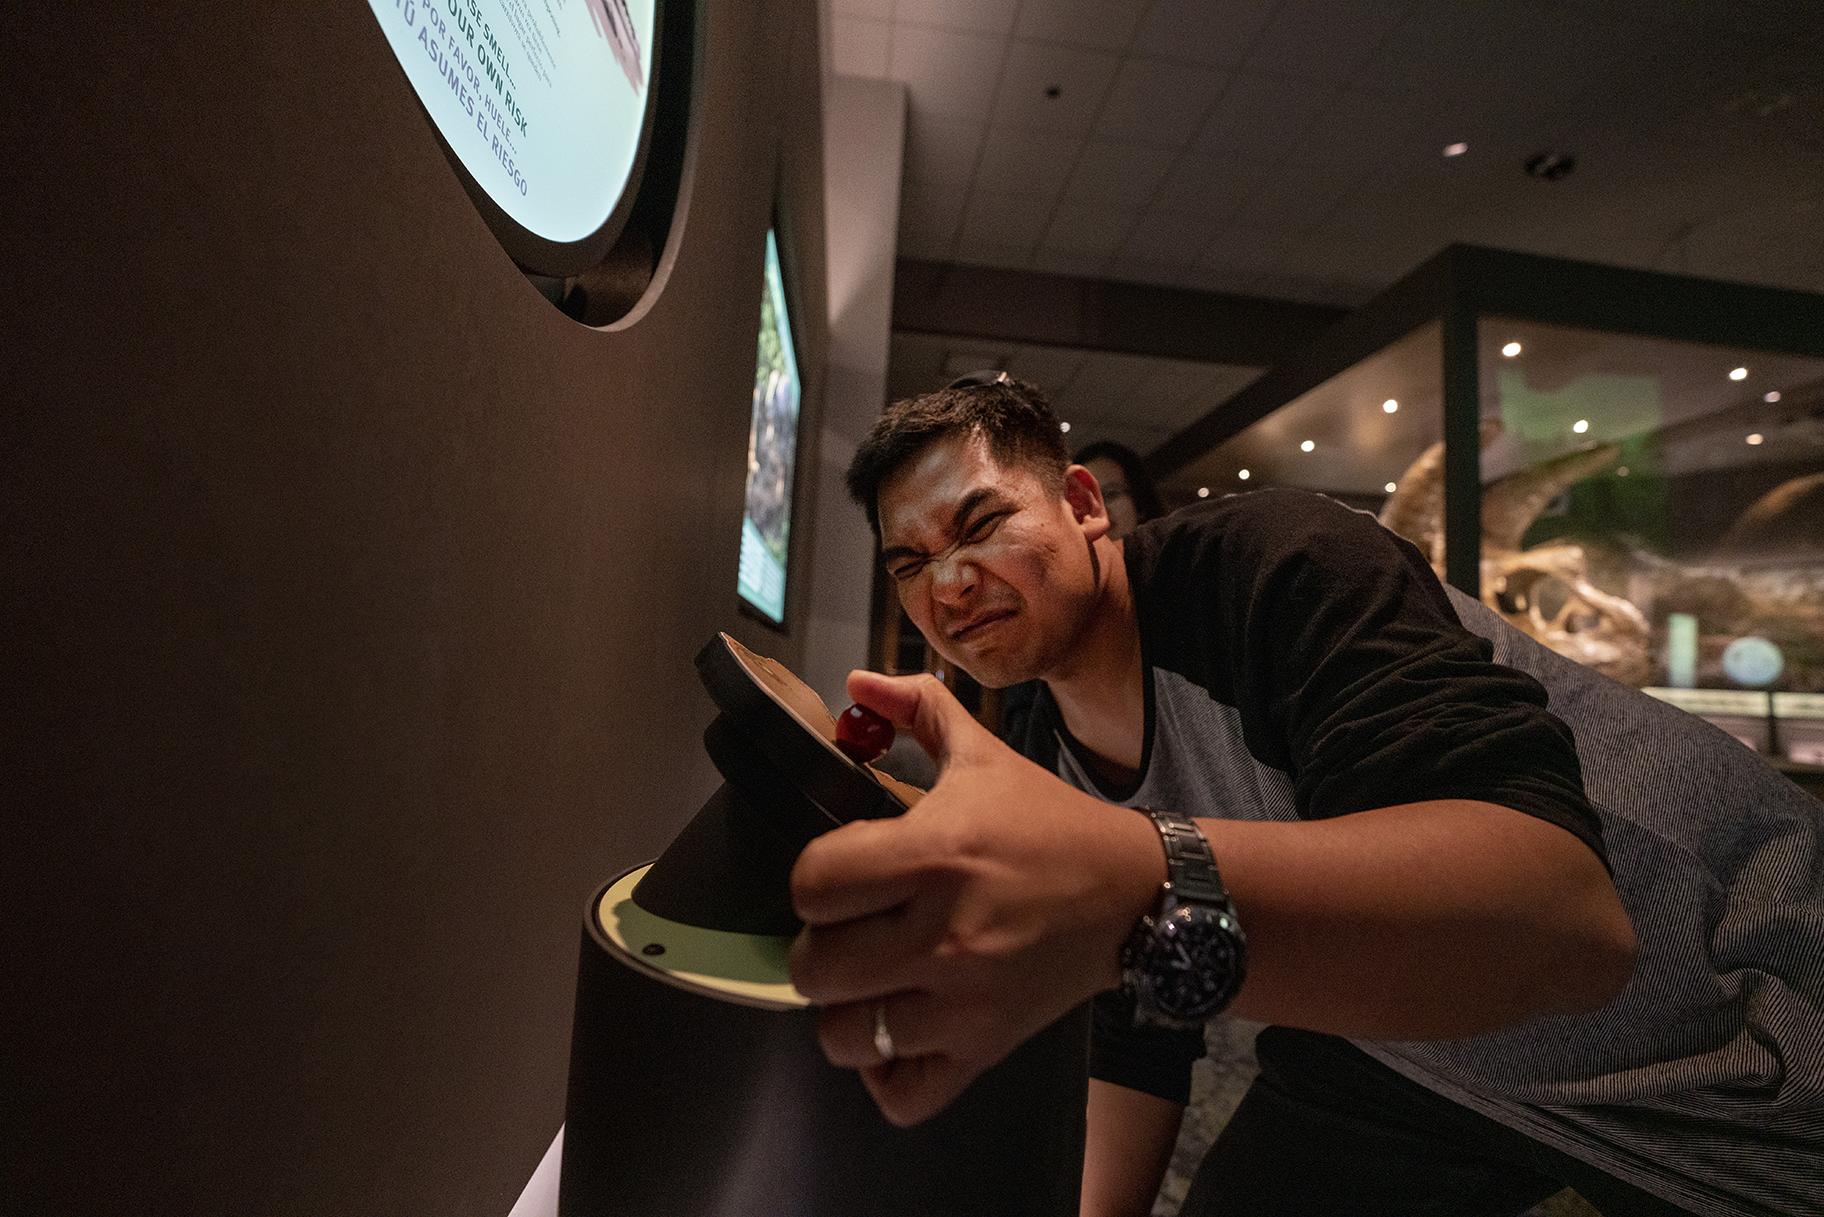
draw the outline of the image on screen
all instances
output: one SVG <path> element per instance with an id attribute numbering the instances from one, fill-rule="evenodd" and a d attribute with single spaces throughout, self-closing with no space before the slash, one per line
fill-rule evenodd
<path id="1" fill-rule="evenodd" d="M 784 624 L 793 479 L 801 389 L 780 268 L 776 234 L 768 230 L 765 269 L 747 468 L 746 497 L 737 587 L 742 598 L 772 622 Z"/>
<path id="2" fill-rule="evenodd" d="M 634 169 L 650 90 L 654 0 L 368 0 L 373 13 L 427 112 L 463 168 L 511 220 L 542 239 L 566 245 L 593 236 L 615 211 Z"/>

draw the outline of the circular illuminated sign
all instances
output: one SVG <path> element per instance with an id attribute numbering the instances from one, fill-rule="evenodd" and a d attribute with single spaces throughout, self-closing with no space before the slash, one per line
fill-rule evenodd
<path id="1" fill-rule="evenodd" d="M 489 216 L 510 252 L 530 269 L 556 274 L 578 269 L 603 255 L 626 209 L 621 206 L 638 172 L 650 108 L 656 0 L 369 0 L 371 9 L 430 118 L 471 186 L 501 214 Z M 500 217 L 519 231 L 501 232 Z"/>
<path id="2" fill-rule="evenodd" d="M 1777 644 L 1758 636 L 1746 636 L 1733 640 L 1725 649 L 1722 656 L 1723 669 L 1730 679 L 1741 685 L 1753 688 L 1764 687 L 1778 679 L 1783 670 L 1783 655 Z"/>

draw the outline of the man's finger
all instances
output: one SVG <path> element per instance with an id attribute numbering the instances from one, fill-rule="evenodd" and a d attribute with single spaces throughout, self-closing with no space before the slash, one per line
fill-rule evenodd
<path id="1" fill-rule="evenodd" d="M 908 1059 L 930 1054 L 953 1042 L 956 1033 L 952 1009 L 922 990 L 904 990 L 870 1000 L 827 1006 L 818 1016 L 818 1035 L 821 1048 L 831 1064 L 844 1068 L 858 1069 L 878 1066 L 884 1063 L 875 1034 L 879 1023 L 884 1023 L 896 1059 Z"/>
<path id="2" fill-rule="evenodd" d="M 857 702 L 888 718 L 897 728 L 910 731 L 921 746 L 940 766 L 946 764 L 955 748 L 975 742 L 978 736 L 987 734 L 942 682 L 929 673 L 906 676 L 889 676 L 863 670 L 852 671 L 847 681 L 848 694 Z"/>
<path id="3" fill-rule="evenodd" d="M 884 912 L 905 903 L 921 886 L 925 856 L 918 843 L 923 834 L 916 823 L 903 816 L 879 820 L 857 820 L 816 837 L 802 851 L 791 872 L 790 885 L 794 910 L 809 926 L 826 925 Z"/>
<path id="4" fill-rule="evenodd" d="M 910 1127 L 935 1115 L 951 1103 L 979 1073 L 954 1058 L 942 1055 L 925 1055 L 901 1059 L 882 1065 L 864 1068 L 859 1072 L 864 1084 L 885 1118 L 897 1127 Z"/>
<path id="5" fill-rule="evenodd" d="M 921 903 L 927 911 L 922 916 L 914 914 L 910 902 L 881 912 L 831 924 L 809 924 L 799 933 L 790 950 L 789 966 L 792 983 L 804 997 L 821 1004 L 860 1001 L 922 982 L 917 963 L 929 957 L 942 932 L 940 905 L 928 900 Z"/>

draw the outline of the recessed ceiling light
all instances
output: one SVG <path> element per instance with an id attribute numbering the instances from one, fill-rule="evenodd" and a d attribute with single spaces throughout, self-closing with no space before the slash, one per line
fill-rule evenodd
<path id="1" fill-rule="evenodd" d="M 1443 150 L 1443 157 L 1452 158 L 1460 156 L 1466 153 L 1469 149 L 1469 145 L 1464 142 L 1457 142 L 1445 146 Z"/>
<path id="2" fill-rule="evenodd" d="M 1517 357 L 1522 351 L 1522 344 L 1517 341 L 1510 341 L 1501 348 L 1502 355 L 1509 358 Z"/>
<path id="3" fill-rule="evenodd" d="M 1197 498 L 1205 498 L 1209 497 L 1210 493 L 1209 487 L 1206 486 L 1197 488 Z"/>
<path id="4" fill-rule="evenodd" d="M 1764 436 L 1760 433 L 1751 433 L 1745 437 L 1745 442 L 1752 446 L 1757 446 L 1764 443 Z"/>
<path id="5" fill-rule="evenodd" d="M 1397 485 L 1395 482 L 1389 481 L 1384 486 L 1385 491 L 1390 494 L 1396 491 Z"/>
<path id="6" fill-rule="evenodd" d="M 1071 428 L 1071 424 L 1067 421 L 1061 421 L 1059 424 L 1061 433 L 1068 433 Z"/>
<path id="7" fill-rule="evenodd" d="M 1580 419 L 1574 423 L 1572 429 L 1574 433 L 1581 434 L 1586 433 L 1589 428 L 1589 423 L 1587 419 Z"/>
<path id="8" fill-rule="evenodd" d="M 1776 390 L 1767 392 L 1763 396 L 1763 401 L 1770 404 L 1776 403 L 1781 400 L 1781 393 Z"/>
<path id="9" fill-rule="evenodd" d="M 1745 367 L 1737 367 L 1729 372 L 1729 378 L 1733 381 L 1741 381 L 1746 379 L 1748 375 L 1748 369 Z"/>
<path id="10" fill-rule="evenodd" d="M 1399 405 L 1397 399 L 1389 398 L 1382 403 L 1382 408 L 1385 413 L 1390 414 L 1397 412 Z"/>
<path id="11" fill-rule="evenodd" d="M 1533 156 L 1524 164 L 1524 171 L 1530 176 L 1547 181 L 1557 181 L 1569 175 L 1575 169 L 1576 161 L 1574 155 L 1554 150 L 1548 150 Z"/>
<path id="12" fill-rule="evenodd" d="M 1301 443 L 1300 447 L 1302 451 L 1307 453 L 1313 451 L 1315 446 L 1314 441 L 1307 439 Z"/>
<path id="13" fill-rule="evenodd" d="M 1248 480 L 1251 475 L 1249 469 L 1243 468 L 1238 471 L 1238 478 L 1241 480 Z"/>

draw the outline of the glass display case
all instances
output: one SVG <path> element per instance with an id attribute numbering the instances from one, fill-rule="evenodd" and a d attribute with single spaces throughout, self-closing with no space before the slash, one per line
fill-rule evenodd
<path id="1" fill-rule="evenodd" d="M 1676 690 L 1824 692 L 1824 359 L 1488 317 L 1481 320 L 1483 360 L 1482 573 L 1483 597 L 1537 638 L 1630 684 Z"/>
<path id="2" fill-rule="evenodd" d="M 1551 648 L 1705 717 L 1814 784 L 1824 765 L 1824 297 L 1455 246 L 1338 325 L 1300 363 L 1272 371 L 1152 455 L 1153 469 L 1176 502 L 1270 484 L 1319 490 L 1368 511 L 1419 546 L 1442 575 Z"/>

